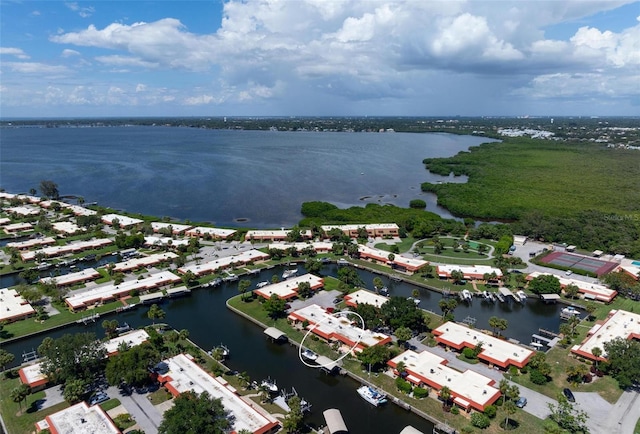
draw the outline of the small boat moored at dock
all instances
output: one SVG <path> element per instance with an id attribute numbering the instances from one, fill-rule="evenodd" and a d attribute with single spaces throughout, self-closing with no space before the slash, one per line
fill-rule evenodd
<path id="1" fill-rule="evenodd" d="M 262 387 L 266 389 L 269 393 L 273 394 L 277 394 L 279 390 L 278 386 L 276 384 L 275 380 L 270 379 L 272 378 L 263 379 L 259 386 Z"/>
<path id="2" fill-rule="evenodd" d="M 364 399 L 371 404 L 375 406 L 381 405 L 387 402 L 386 395 L 367 385 L 364 385 L 357 389 L 358 394 Z"/>
<path id="3" fill-rule="evenodd" d="M 298 273 L 298 269 L 296 268 L 294 269 L 288 269 L 283 272 L 282 277 L 285 280 L 296 275 Z"/>
<path id="4" fill-rule="evenodd" d="M 309 349 L 305 349 L 301 351 L 301 356 L 306 359 L 310 361 L 315 361 L 318 359 L 318 355 Z"/>

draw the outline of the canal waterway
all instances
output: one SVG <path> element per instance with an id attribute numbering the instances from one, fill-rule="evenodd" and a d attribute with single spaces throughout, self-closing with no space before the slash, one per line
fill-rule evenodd
<path id="1" fill-rule="evenodd" d="M 231 349 L 231 356 L 227 363 L 231 369 L 248 372 L 252 379 L 261 380 L 270 376 L 280 386 L 289 390 L 293 387 L 314 406 L 309 422 L 316 425 L 323 424 L 322 411 L 328 408 L 339 408 L 352 434 L 377 432 L 398 433 L 405 425 L 412 425 L 425 433 L 433 431 L 431 423 L 395 405 L 387 405 L 381 408 L 374 408 L 359 397 L 356 392 L 358 383 L 347 377 L 334 377 L 304 366 L 297 357 L 297 348 L 289 345 L 276 345 L 266 339 L 260 327 L 230 311 L 225 304 L 227 299 L 238 294 L 237 283 L 226 283 L 216 288 L 205 288 L 194 290 L 190 296 L 165 302 L 161 305 L 166 313 L 165 321 L 174 328 L 190 330 L 190 339 L 207 351 L 222 343 Z M 536 300 L 529 300 L 524 306 L 513 302 L 509 304 L 486 304 L 476 299 L 469 305 L 460 305 L 454 313 L 458 322 L 468 316 L 477 318 L 476 328 L 488 328 L 488 318 L 494 315 L 506 318 L 510 324 L 504 335 L 528 343 L 531 335 L 541 328 L 557 331 L 559 326 L 559 305 L 545 305 Z M 86 326 L 76 324 L 53 332 L 5 344 L 1 346 L 16 355 L 16 361 L 20 362 L 22 353 L 37 349 L 44 336 L 59 337 L 66 333 L 93 332 L 100 337 L 104 336 L 101 319 Z M 149 325 L 150 321 L 146 315 L 148 307 L 140 307 L 134 310 L 119 313 L 109 317 L 135 327 Z M 421 308 L 439 312 L 438 304 L 441 294 L 420 288 Z M 393 295 L 410 296 L 416 286 L 383 278 Z M 282 269 L 278 267 L 247 278 L 251 279 L 253 286 L 260 281 L 270 279 L 273 274 L 282 274 Z M 359 273 L 366 287 L 372 288 L 375 274 L 359 269 Z M 325 275 L 336 275 L 337 266 L 329 265 L 323 271 Z"/>

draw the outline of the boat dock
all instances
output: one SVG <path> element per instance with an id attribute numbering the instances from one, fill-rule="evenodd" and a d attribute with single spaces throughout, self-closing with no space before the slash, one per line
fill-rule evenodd
<path id="1" fill-rule="evenodd" d="M 100 315 L 99 313 L 95 313 L 95 314 L 90 315 L 82 318 L 76 321 L 77 324 L 82 324 L 86 325 L 92 322 L 96 322 Z"/>

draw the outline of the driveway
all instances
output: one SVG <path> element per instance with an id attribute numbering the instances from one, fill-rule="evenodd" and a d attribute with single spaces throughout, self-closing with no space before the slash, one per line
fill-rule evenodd
<path id="1" fill-rule="evenodd" d="M 122 395 L 118 387 L 110 386 L 107 390 L 109 397 L 118 399 L 126 410 L 133 418 L 141 429 L 146 434 L 157 434 L 159 424 L 161 423 L 163 415 L 161 411 L 151 404 L 147 393 L 143 394 L 139 394 L 133 391 L 131 395 Z"/>

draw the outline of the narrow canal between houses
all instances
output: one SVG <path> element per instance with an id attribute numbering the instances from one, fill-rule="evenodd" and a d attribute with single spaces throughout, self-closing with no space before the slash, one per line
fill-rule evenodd
<path id="1" fill-rule="evenodd" d="M 190 296 L 173 300 L 161 305 L 166 313 L 165 321 L 176 329 L 189 329 L 191 340 L 206 350 L 223 343 L 232 351 L 227 364 L 231 369 L 248 372 L 252 379 L 260 380 L 269 376 L 282 388 L 290 390 L 293 386 L 300 395 L 313 404 L 312 414 L 306 420 L 315 425 L 323 425 L 322 411 L 329 408 L 339 408 L 351 433 L 398 433 L 408 424 L 426 433 L 432 432 L 432 424 L 427 421 L 392 404 L 376 409 L 356 395 L 356 388 L 360 385 L 348 377 L 331 377 L 317 370 L 305 367 L 297 358 L 297 349 L 289 345 L 276 345 L 266 339 L 261 328 L 227 309 L 225 303 L 227 299 L 238 294 L 236 283 L 229 283 L 217 288 L 194 290 Z M 539 328 L 557 331 L 560 323 L 559 312 L 561 305 L 544 305 L 538 300 L 531 299 L 524 305 L 513 302 L 490 304 L 475 298 L 470 305 L 461 304 L 455 311 L 456 320 L 461 321 L 467 317 L 476 318 L 476 328 L 489 328 L 488 319 L 493 315 L 508 319 L 509 326 L 504 335 L 529 344 L 532 333 L 537 333 Z M 16 362 L 20 363 L 23 352 L 38 348 L 45 334 L 1 345 L 16 356 Z M 132 310 L 111 316 L 122 324 L 126 322 L 133 327 L 148 325 L 147 307 Z M 55 338 L 64 334 L 91 331 L 100 336 L 104 335 L 100 320 L 87 326 L 75 325 L 46 334 Z M 438 293 L 420 288 L 421 307 L 439 313 L 438 301 L 443 297 Z M 410 296 L 415 286 L 406 283 L 391 281 L 383 277 L 392 295 Z M 253 288 L 257 282 L 270 279 L 273 274 L 281 275 L 282 268 L 262 271 L 261 275 L 245 277 L 252 280 Z M 375 275 L 362 269 L 358 271 L 366 287 L 372 288 Z M 331 264 L 322 271 L 326 274 L 335 276 L 338 268 Z"/>

